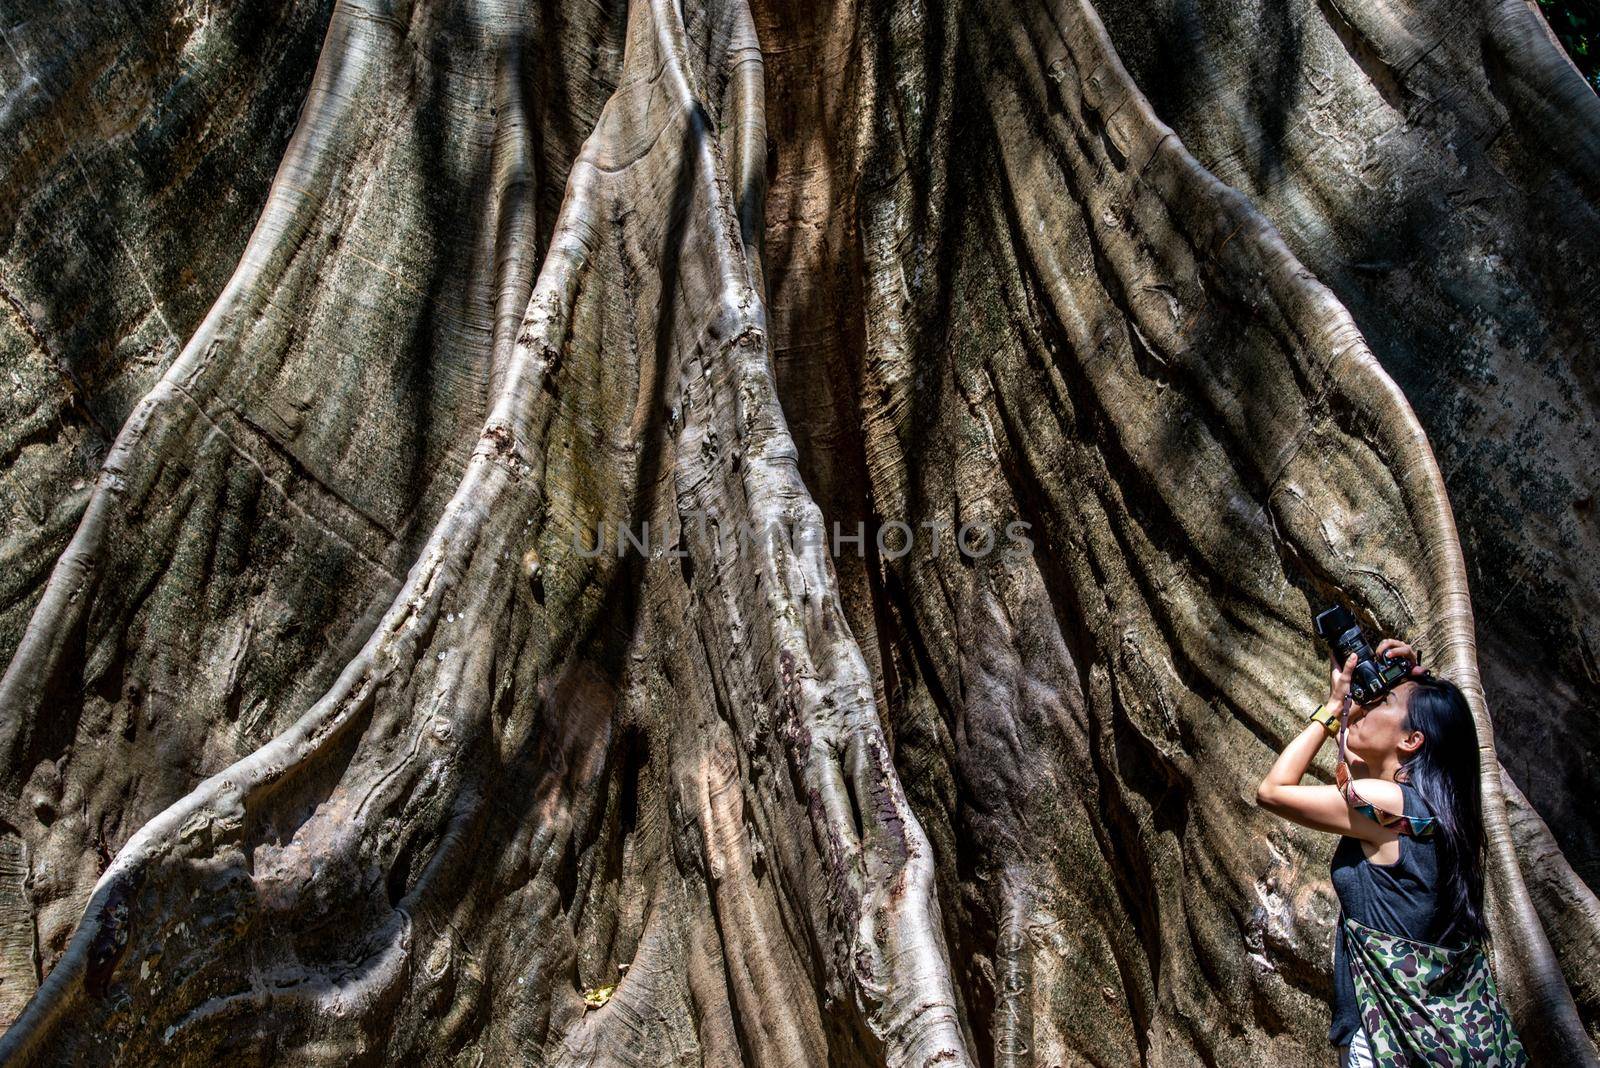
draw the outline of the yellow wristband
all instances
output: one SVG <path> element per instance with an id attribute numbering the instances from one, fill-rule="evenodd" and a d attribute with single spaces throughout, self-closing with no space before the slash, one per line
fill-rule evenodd
<path id="1" fill-rule="evenodd" d="M 1339 730 L 1337 713 L 1333 712 L 1327 703 L 1323 703 L 1309 716 L 1310 720 L 1323 726 L 1330 736 L 1336 736 Z"/>

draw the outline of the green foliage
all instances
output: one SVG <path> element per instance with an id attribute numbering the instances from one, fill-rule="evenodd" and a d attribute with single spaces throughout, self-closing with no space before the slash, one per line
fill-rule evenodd
<path id="1" fill-rule="evenodd" d="M 1539 8 L 1559 40 L 1592 89 L 1600 93 L 1600 0 L 1538 0 Z"/>
<path id="2" fill-rule="evenodd" d="M 618 983 L 612 983 L 583 990 L 581 995 L 586 1008 L 599 1008 L 607 1004 L 617 989 Z"/>

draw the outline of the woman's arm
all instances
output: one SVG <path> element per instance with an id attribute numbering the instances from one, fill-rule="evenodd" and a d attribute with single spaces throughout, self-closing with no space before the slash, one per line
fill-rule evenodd
<path id="1" fill-rule="evenodd" d="M 1299 785 L 1311 762 L 1330 735 L 1318 722 L 1310 722 L 1282 751 L 1256 791 L 1257 804 L 1291 821 L 1318 830 L 1346 835 L 1380 843 L 1392 840 L 1398 836 L 1370 818 L 1353 810 L 1335 785 Z M 1357 791 L 1376 806 L 1391 811 L 1402 811 L 1403 797 L 1396 783 L 1380 779 L 1359 779 L 1355 784 Z M 1333 667 L 1329 701 L 1323 707 L 1341 708 L 1348 693 L 1350 677 L 1357 658 L 1352 653 L 1343 668 Z"/>

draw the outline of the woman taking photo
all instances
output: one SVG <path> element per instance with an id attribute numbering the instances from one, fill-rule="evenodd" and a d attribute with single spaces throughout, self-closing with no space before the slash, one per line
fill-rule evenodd
<path id="1" fill-rule="evenodd" d="M 1335 934 L 1333 1019 L 1329 1034 L 1344 1068 L 1388 1068 L 1407 1064 L 1522 1065 L 1527 1061 L 1498 995 L 1483 947 L 1487 933 L 1483 915 L 1483 840 L 1476 731 L 1468 703 L 1458 686 L 1421 668 L 1410 646 L 1388 638 L 1378 644 L 1375 655 L 1408 661 L 1410 674 L 1368 705 L 1356 704 L 1349 695 L 1356 655 L 1332 667 L 1330 694 L 1303 731 L 1285 747 L 1257 791 L 1258 804 L 1292 822 L 1341 836 L 1332 858 L 1332 881 L 1342 910 Z M 1324 742 L 1339 739 L 1339 785 L 1299 785 Z"/>

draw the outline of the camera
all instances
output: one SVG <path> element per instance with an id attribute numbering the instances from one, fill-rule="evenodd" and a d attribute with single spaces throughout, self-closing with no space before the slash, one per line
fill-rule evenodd
<path id="1" fill-rule="evenodd" d="M 1351 653 L 1358 657 L 1350 680 L 1350 695 L 1357 704 L 1367 705 L 1377 701 L 1408 676 L 1411 664 L 1403 658 L 1377 657 L 1363 630 L 1349 610 L 1340 604 L 1314 615 L 1314 626 L 1317 636 L 1329 647 L 1341 667 Z"/>

